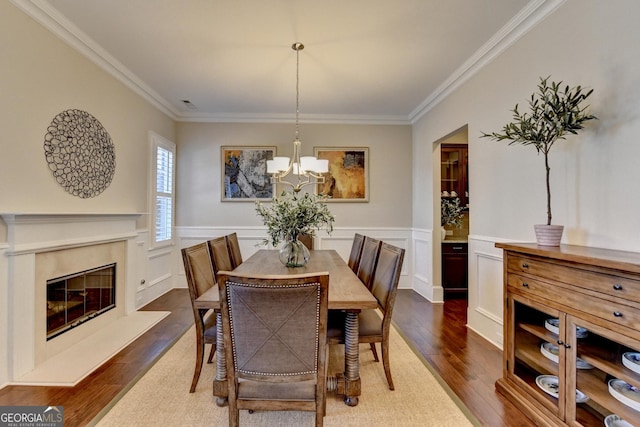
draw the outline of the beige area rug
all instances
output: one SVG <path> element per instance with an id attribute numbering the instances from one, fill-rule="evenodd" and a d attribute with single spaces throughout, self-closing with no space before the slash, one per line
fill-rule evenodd
<path id="1" fill-rule="evenodd" d="M 39 365 L 34 369 L 16 380 L 11 384 L 22 385 L 61 386 L 74 386 L 101 365 L 168 315 L 170 311 L 137 311 L 120 318 L 85 339 Z"/>
<path id="2" fill-rule="evenodd" d="M 458 427 L 480 425 L 440 378 L 436 378 L 424 360 L 414 353 L 394 328 L 391 338 L 391 365 L 395 388 L 394 392 L 388 389 L 382 363 L 374 362 L 369 346 L 360 345 L 362 389 L 359 405 L 352 407 L 345 406 L 341 398 L 332 393 L 327 394 L 327 407 L 324 426 L 421 426 Z M 212 394 L 212 381 L 215 375 L 215 363 L 204 366 L 196 392 L 192 394 L 188 392 L 193 374 L 195 354 L 195 330 L 191 328 L 142 378 L 114 404 L 102 411 L 91 424 L 102 427 L 141 426 L 219 426 L 228 425 L 228 409 L 216 406 Z M 310 426 L 314 424 L 314 414 L 305 412 L 257 412 L 250 414 L 246 411 L 240 411 L 240 424 L 247 426 Z M 332 346 L 330 371 L 340 371 L 343 363 L 343 346 Z"/>

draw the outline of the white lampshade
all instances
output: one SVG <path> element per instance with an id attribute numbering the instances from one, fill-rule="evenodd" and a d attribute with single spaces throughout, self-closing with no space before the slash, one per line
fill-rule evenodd
<path id="1" fill-rule="evenodd" d="M 316 160 L 316 158 L 311 156 L 304 156 L 300 158 L 300 162 L 302 173 L 309 171 L 314 171 Z"/>
<path id="2" fill-rule="evenodd" d="M 329 171 L 328 166 L 328 160 L 326 159 L 316 159 L 316 166 L 315 171 L 318 173 L 326 173 Z"/>
<path id="3" fill-rule="evenodd" d="M 276 173 L 285 171 L 288 169 L 290 160 L 288 157 L 274 157 L 273 160 L 267 160 L 267 173 Z"/>

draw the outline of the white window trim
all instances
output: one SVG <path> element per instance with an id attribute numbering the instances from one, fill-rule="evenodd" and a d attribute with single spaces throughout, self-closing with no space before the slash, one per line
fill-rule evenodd
<path id="1" fill-rule="evenodd" d="M 176 193 L 175 181 L 176 173 L 176 147 L 173 142 L 149 130 L 149 148 L 150 146 L 149 157 L 150 164 L 149 171 L 149 198 L 148 202 L 149 222 L 149 231 L 150 249 L 165 247 L 173 245 L 175 241 L 175 217 L 176 211 L 175 207 Z M 157 149 L 161 147 L 173 153 L 173 158 L 172 167 L 173 171 L 171 189 L 172 187 L 171 208 L 171 239 L 160 241 L 156 241 L 156 209 L 157 187 Z"/>

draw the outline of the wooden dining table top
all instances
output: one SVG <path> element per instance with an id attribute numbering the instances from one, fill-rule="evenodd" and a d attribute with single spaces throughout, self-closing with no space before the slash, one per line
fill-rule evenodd
<path id="1" fill-rule="evenodd" d="M 243 274 L 274 275 L 290 275 L 329 272 L 329 286 L 328 309 L 355 310 L 373 309 L 377 308 L 377 301 L 368 289 L 362 283 L 357 276 L 335 250 L 310 250 L 310 261 L 304 267 L 288 268 L 279 261 L 279 250 L 274 250 L 263 249 L 256 252 L 236 268 L 233 272 Z M 215 285 L 196 299 L 196 307 L 203 309 L 220 309 L 218 285 Z"/>

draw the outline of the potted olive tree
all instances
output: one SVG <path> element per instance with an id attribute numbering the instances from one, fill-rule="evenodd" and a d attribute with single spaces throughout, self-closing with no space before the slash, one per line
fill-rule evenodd
<path id="1" fill-rule="evenodd" d="M 549 153 L 555 142 L 561 139 L 565 139 L 568 133 L 575 134 L 582 129 L 584 122 L 598 118 L 587 112 L 588 105 L 584 106 L 584 101 L 592 94 L 593 90 L 584 90 L 580 85 L 572 88 L 568 86 L 562 87 L 562 81 L 548 83 L 549 77 L 540 79 L 537 92 L 532 94 L 529 103 L 529 112 L 520 114 L 517 103 L 513 111 L 513 121 L 504 125 L 501 132 L 483 133 L 482 136 L 499 141 L 505 140 L 510 141 L 509 145 L 515 144 L 530 145 L 534 146 L 538 154 L 543 153 L 546 173 L 547 215 L 547 224 L 534 225 L 538 244 L 546 246 L 559 246 L 563 229 L 562 225 L 552 225 Z"/>

